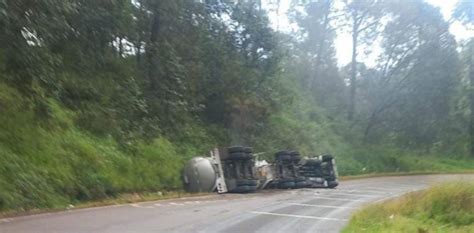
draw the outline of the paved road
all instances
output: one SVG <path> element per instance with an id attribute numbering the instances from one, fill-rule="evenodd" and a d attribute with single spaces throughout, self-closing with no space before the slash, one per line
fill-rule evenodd
<path id="1" fill-rule="evenodd" d="M 306 189 L 279 191 L 266 191 L 262 193 L 241 195 L 237 194 L 213 195 L 192 198 L 105 207 L 31 216 L 0 220 L 0 233 L 121 233 L 192 232 L 269 232 L 273 233 L 282 232 L 339 232 L 347 222 L 352 212 L 367 204 L 385 200 L 405 193 L 422 189 L 437 182 L 465 179 L 474 179 L 473 175 L 431 175 L 425 176 L 386 177 L 344 181 L 335 189 Z"/>

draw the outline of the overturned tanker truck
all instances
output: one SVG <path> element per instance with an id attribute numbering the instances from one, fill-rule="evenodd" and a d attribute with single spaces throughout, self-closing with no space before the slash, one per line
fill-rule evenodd
<path id="1" fill-rule="evenodd" d="M 333 156 L 329 155 L 303 157 L 296 151 L 280 151 L 275 154 L 275 163 L 269 163 L 264 160 L 258 160 L 258 155 L 262 153 L 254 154 L 251 147 L 236 146 L 227 148 L 217 148 L 211 151 L 210 156 L 206 157 L 195 157 L 188 161 L 185 165 L 182 176 L 185 189 L 189 192 L 211 192 L 216 191 L 219 193 L 248 193 L 263 189 L 276 188 L 283 189 L 306 188 L 333 188 L 338 185 L 336 164 Z"/>

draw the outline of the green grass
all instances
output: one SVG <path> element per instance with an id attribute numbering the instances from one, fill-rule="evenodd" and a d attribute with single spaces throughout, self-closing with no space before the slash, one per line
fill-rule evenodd
<path id="1" fill-rule="evenodd" d="M 411 193 L 399 198 L 382 203 L 369 206 L 355 214 L 351 219 L 348 226 L 342 231 L 346 233 L 359 232 L 456 232 L 474 232 L 474 182 L 457 182 L 441 184 L 423 191 Z"/>
<path id="2" fill-rule="evenodd" d="M 418 153 L 413 151 L 382 147 L 380 146 L 368 146 L 364 148 L 359 148 L 342 151 L 336 155 L 339 172 L 341 176 L 368 175 L 373 175 L 391 173 L 445 173 L 468 172 L 474 171 L 474 159 L 460 156 L 449 156 L 442 154 L 428 154 Z"/>
<path id="3" fill-rule="evenodd" d="M 38 118 L 29 99 L 22 96 L 13 89 L 5 85 L 0 85 L 0 107 L 2 111 L 0 118 L 0 211 L 15 210 L 20 211 L 41 208 L 53 209 L 65 207 L 69 205 L 91 200 L 99 200 L 116 196 L 122 193 L 134 193 L 179 190 L 181 186 L 180 177 L 180 171 L 185 157 L 180 154 L 181 148 L 164 138 L 157 138 L 148 142 L 138 142 L 135 146 L 136 152 L 127 152 L 121 149 L 117 142 L 111 137 L 98 137 L 79 128 L 74 124 L 76 114 L 61 107 L 52 100 L 47 103 L 49 117 L 46 121 Z"/>

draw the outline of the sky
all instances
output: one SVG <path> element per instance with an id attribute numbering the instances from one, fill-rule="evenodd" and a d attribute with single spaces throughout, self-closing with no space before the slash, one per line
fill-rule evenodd
<path id="1" fill-rule="evenodd" d="M 273 10 L 269 10 L 269 17 L 272 23 L 272 26 L 276 29 L 285 32 L 290 32 L 296 28 L 295 26 L 290 23 L 286 15 L 286 13 L 290 6 L 290 0 L 280 0 L 280 4 L 279 15 Z M 337 57 L 339 66 L 343 66 L 351 62 L 352 43 L 351 45 L 351 35 L 347 32 L 339 31 L 335 43 L 337 53 Z M 424 0 L 434 6 L 439 8 L 445 20 L 451 20 L 451 13 L 459 0 Z M 460 22 L 454 22 L 450 28 L 451 33 L 455 36 L 457 41 L 461 41 L 469 38 L 474 37 L 474 31 L 468 31 Z M 359 60 L 363 61 L 368 65 L 373 67 L 376 63 L 376 58 L 378 53 L 380 53 L 380 49 L 372 48 L 373 52 L 368 55 L 360 54 Z M 271 9 L 271 2 L 275 2 L 275 0 L 263 0 L 263 6 L 267 9 Z M 373 47 L 379 47 L 376 42 Z"/>

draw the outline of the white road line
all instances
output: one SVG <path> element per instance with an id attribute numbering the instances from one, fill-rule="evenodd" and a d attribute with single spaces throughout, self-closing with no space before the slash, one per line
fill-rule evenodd
<path id="1" fill-rule="evenodd" d="M 384 201 L 387 200 L 400 197 L 401 196 L 408 194 L 412 192 L 413 192 L 415 191 L 411 191 L 409 192 L 404 192 L 395 194 L 381 199 L 375 201 L 374 203 L 379 203 Z"/>
<path id="2" fill-rule="evenodd" d="M 336 200 L 347 201 L 362 202 L 366 202 L 365 200 L 353 199 L 337 198 L 327 197 L 323 197 L 319 196 L 312 199 L 321 199 Z"/>
<path id="3" fill-rule="evenodd" d="M 333 221 L 348 221 L 347 219 L 331 218 L 322 217 L 310 216 L 302 215 L 284 214 L 274 213 L 268 212 L 250 211 L 249 213 L 261 215 L 267 215 L 285 217 L 301 218 L 310 219 L 326 220 Z"/>
<path id="4" fill-rule="evenodd" d="M 322 195 L 320 194 L 327 195 L 331 195 L 329 196 L 338 195 L 352 196 L 361 197 L 380 197 L 381 195 L 366 194 L 362 194 L 348 193 L 334 192 L 336 193 L 321 193 L 316 195 Z"/>
<path id="5" fill-rule="evenodd" d="M 387 191 L 383 191 L 367 190 L 362 190 L 346 189 L 337 189 L 343 191 L 343 192 L 356 193 L 374 193 L 383 194 L 392 193 Z"/>
<path id="6" fill-rule="evenodd" d="M 5 219 L 0 219 L 0 223 L 7 223 L 11 221 L 11 219 L 7 218 Z"/>
<path id="7" fill-rule="evenodd" d="M 155 207 L 152 206 L 142 206 L 138 204 L 131 204 L 132 207 L 140 208 L 151 209 Z"/>
<path id="8" fill-rule="evenodd" d="M 158 207 L 163 205 L 159 203 L 155 203 L 154 205 Z"/>
<path id="9" fill-rule="evenodd" d="M 382 188 L 378 187 L 380 188 L 374 187 L 365 187 L 363 188 L 377 190 L 379 191 L 392 192 L 404 191 L 402 190 L 406 189 L 402 187 L 398 188 L 395 187 L 391 188 Z"/>
<path id="10" fill-rule="evenodd" d="M 310 204 L 300 203 L 284 203 L 286 204 L 300 206 L 314 207 L 331 208 L 349 209 L 356 209 L 356 208 L 340 206 L 323 205 Z"/>
<path id="11" fill-rule="evenodd" d="M 170 202 L 169 205 L 179 206 L 183 206 L 184 204 L 172 202 Z"/>

